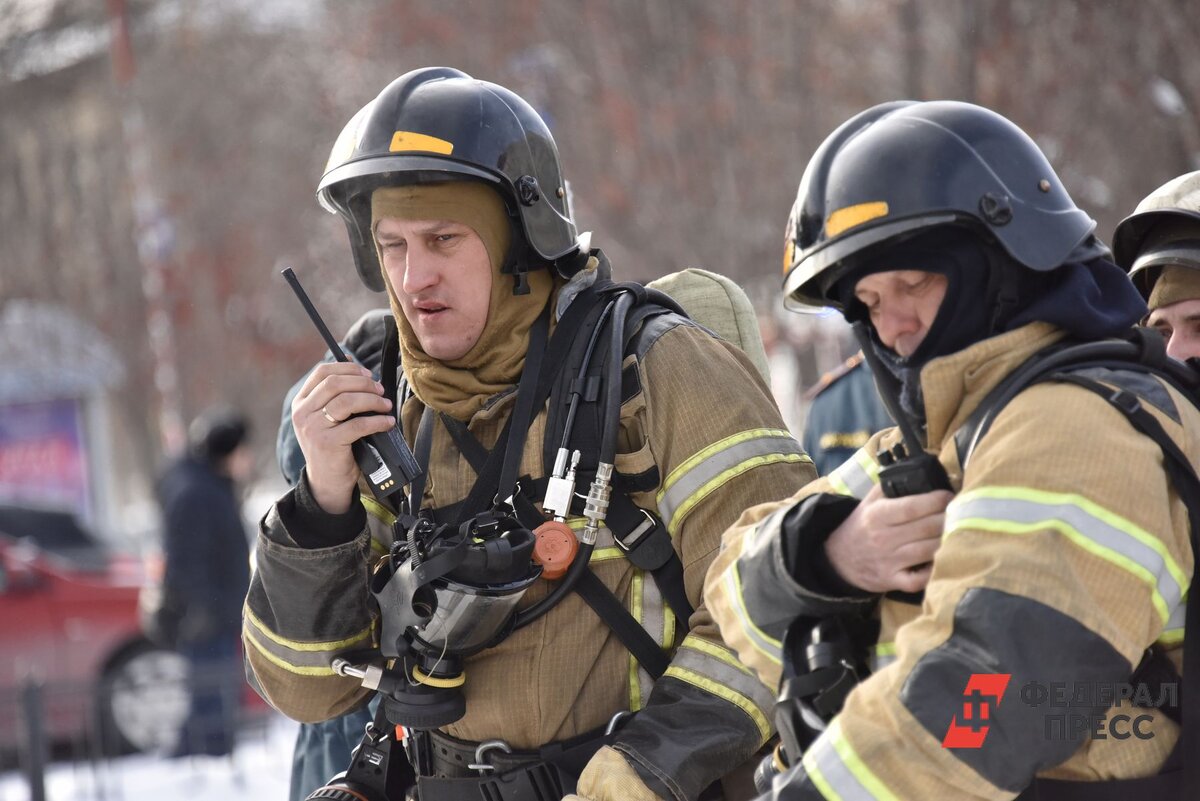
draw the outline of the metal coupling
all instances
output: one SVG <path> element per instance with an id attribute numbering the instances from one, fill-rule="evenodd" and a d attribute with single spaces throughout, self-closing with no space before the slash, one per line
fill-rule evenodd
<path id="1" fill-rule="evenodd" d="M 590 545 L 594 545 L 598 538 L 599 528 L 606 516 L 611 494 L 611 481 L 614 465 L 602 462 L 598 464 L 595 477 L 590 486 L 582 515 L 587 519 L 587 523 L 581 535 L 581 542 Z"/>
<path id="2" fill-rule="evenodd" d="M 345 677 L 352 677 L 360 679 L 363 687 L 374 690 L 378 690 L 384 673 L 382 666 L 373 664 L 355 665 L 342 658 L 338 657 L 332 660 L 331 667 L 336 674 Z"/>

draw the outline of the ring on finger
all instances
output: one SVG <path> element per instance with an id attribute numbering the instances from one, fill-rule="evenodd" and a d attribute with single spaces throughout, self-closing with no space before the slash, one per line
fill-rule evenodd
<path id="1" fill-rule="evenodd" d="M 326 407 L 322 407 L 321 412 L 327 421 L 328 420 L 332 425 L 337 425 L 344 421 L 335 418 L 329 413 Z"/>

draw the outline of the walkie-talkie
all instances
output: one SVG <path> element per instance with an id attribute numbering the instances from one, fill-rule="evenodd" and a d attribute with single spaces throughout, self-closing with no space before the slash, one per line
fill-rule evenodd
<path id="1" fill-rule="evenodd" d="M 853 329 L 862 349 L 865 360 L 875 376 L 880 398 L 901 432 L 902 441 L 891 450 L 879 455 L 881 467 L 879 478 L 882 491 L 886 497 L 895 498 L 927 493 L 937 490 L 953 490 L 944 468 L 935 456 L 925 451 L 917 434 L 886 380 L 889 375 L 873 349 L 871 337 L 865 324 L 860 321 L 853 324 Z"/>
<path id="2" fill-rule="evenodd" d="M 377 497 L 385 498 L 402 489 L 423 473 L 413 453 L 401 435 L 398 425 L 386 432 L 371 434 L 353 443 L 352 449 L 356 462 Z M 301 285 L 293 270 L 289 267 L 282 270 L 282 275 L 286 279 L 327 345 L 335 360 L 342 363 L 350 361 L 330 332 Z M 359 417 L 366 413 L 358 413 L 350 417 Z"/>

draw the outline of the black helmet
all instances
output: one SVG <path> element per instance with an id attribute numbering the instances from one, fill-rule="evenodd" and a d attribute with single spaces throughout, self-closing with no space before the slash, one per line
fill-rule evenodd
<path id="1" fill-rule="evenodd" d="M 1130 274 L 1131 279 L 1144 297 L 1148 297 L 1162 267 L 1172 264 L 1179 264 L 1200 268 L 1200 171 L 1178 176 L 1157 189 L 1139 203 L 1134 213 L 1118 224 L 1113 237 L 1114 260 Z"/>
<path id="2" fill-rule="evenodd" d="M 1075 206 L 1042 152 L 1022 129 L 998 114 L 973 104 L 951 101 L 894 101 L 865 110 L 838 128 L 819 147 L 805 170 L 787 226 L 784 263 L 786 301 L 802 306 L 838 306 L 828 291 L 864 254 L 889 241 L 948 224 L 966 224 L 990 237 L 1015 261 L 1034 271 L 1048 271 L 1060 266 L 1072 251 L 1091 237 L 1096 222 Z M 1108 253 L 1096 242 L 1096 256 Z"/>
<path id="3" fill-rule="evenodd" d="M 518 253 L 519 270 L 549 265 L 568 272 L 578 247 L 554 141 L 542 118 L 522 98 L 501 86 L 478 80 L 452 68 L 431 67 L 412 71 L 396 79 L 352 118 L 336 140 L 316 195 L 325 208 L 340 215 L 346 223 L 358 272 L 366 285 L 377 292 L 385 289 L 370 229 L 370 194 L 380 186 L 455 180 L 479 180 L 495 187 L 511 215 L 520 221 L 514 243 L 526 245 L 526 253 Z"/>

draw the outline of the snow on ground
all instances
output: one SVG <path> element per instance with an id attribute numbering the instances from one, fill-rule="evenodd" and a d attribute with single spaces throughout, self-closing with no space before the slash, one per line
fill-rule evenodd
<path id="1" fill-rule="evenodd" d="M 47 801 L 237 801 L 242 798 L 257 801 L 286 801 L 297 724 L 280 717 L 271 717 L 262 728 L 241 732 L 235 754 L 224 758 L 198 757 L 176 760 L 141 755 L 129 756 L 97 763 L 54 763 L 48 768 L 45 785 Z M 28 801 L 31 791 L 23 774 L 0 772 L 0 801 Z"/>

